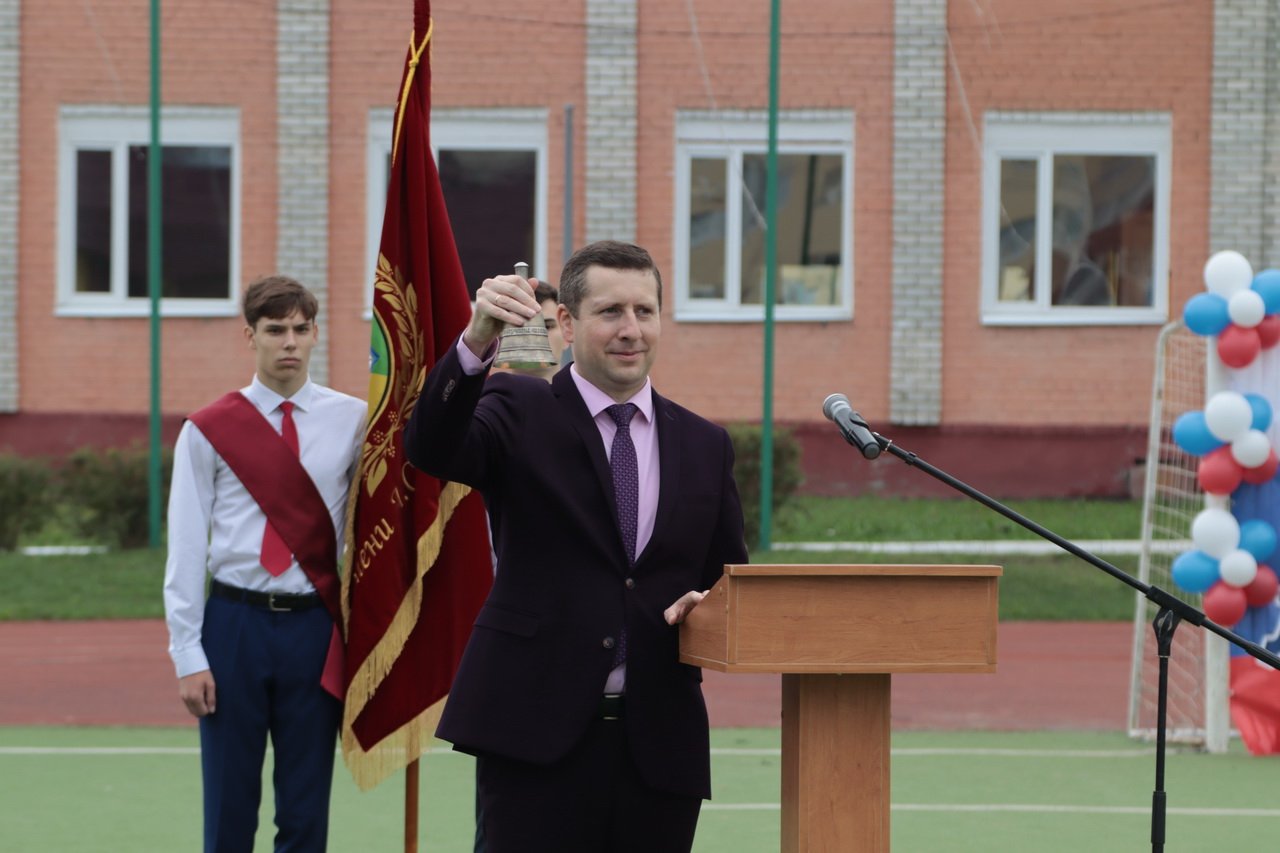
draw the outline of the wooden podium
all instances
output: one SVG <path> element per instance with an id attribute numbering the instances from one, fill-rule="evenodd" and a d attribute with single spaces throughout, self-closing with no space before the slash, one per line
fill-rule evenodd
<path id="1" fill-rule="evenodd" d="M 997 588 L 1001 567 L 962 565 L 728 565 L 724 575 L 681 626 L 681 662 L 725 672 L 782 673 L 782 849 L 783 853 L 855 853 L 890 850 L 890 678 L 893 673 L 982 673 L 996 670 Z"/>

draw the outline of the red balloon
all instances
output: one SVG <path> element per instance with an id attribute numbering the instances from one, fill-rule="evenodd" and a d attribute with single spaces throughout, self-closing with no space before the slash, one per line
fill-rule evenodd
<path id="1" fill-rule="evenodd" d="M 1198 465 L 1197 478 L 1202 489 L 1209 494 L 1218 495 L 1230 495 L 1239 486 L 1245 471 L 1234 458 L 1231 453 L 1231 445 L 1226 445 L 1211 452 L 1202 458 Z"/>
<path id="2" fill-rule="evenodd" d="M 1280 342 L 1280 315 L 1266 315 L 1263 319 L 1255 328 L 1260 340 L 1261 349 L 1269 349 Z"/>
<path id="3" fill-rule="evenodd" d="M 1213 621 L 1223 626 L 1229 627 L 1235 625 L 1245 614 L 1248 603 L 1244 589 L 1230 586 L 1219 580 L 1203 596 L 1203 607 L 1205 614 Z"/>
<path id="4" fill-rule="evenodd" d="M 1258 332 L 1252 328 L 1244 328 L 1231 323 L 1218 337 L 1217 347 L 1219 356 L 1224 364 L 1233 368 L 1242 368 L 1251 363 L 1261 350 L 1261 342 Z"/>
<path id="5" fill-rule="evenodd" d="M 1280 459 L 1273 448 L 1269 453 L 1267 459 L 1260 465 L 1253 468 L 1242 469 L 1242 479 L 1246 482 L 1253 485 L 1261 485 L 1270 481 L 1280 469 Z"/>
<path id="6" fill-rule="evenodd" d="M 1268 605 L 1275 600 L 1277 592 L 1280 588 L 1280 581 L 1273 570 L 1265 565 L 1259 565 L 1257 574 L 1252 582 L 1243 588 L 1249 607 L 1260 607 Z"/>

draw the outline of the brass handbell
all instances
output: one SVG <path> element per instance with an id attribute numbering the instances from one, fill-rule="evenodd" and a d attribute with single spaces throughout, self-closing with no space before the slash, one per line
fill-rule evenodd
<path id="1" fill-rule="evenodd" d="M 551 366 L 557 363 L 552 354 L 544 318 L 540 311 L 528 319 L 523 327 L 505 326 L 500 337 L 500 347 L 495 362 L 498 367 L 529 370 Z M 527 280 L 530 274 L 529 264 L 520 261 L 513 267 L 516 274 Z"/>

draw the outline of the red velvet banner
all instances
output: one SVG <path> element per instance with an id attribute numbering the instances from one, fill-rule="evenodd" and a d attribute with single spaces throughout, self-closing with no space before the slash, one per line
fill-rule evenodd
<path id="1" fill-rule="evenodd" d="M 358 784 L 366 789 L 418 757 L 429 745 L 436 716 L 426 712 L 447 694 L 473 621 L 492 581 L 487 525 L 481 498 L 462 485 L 442 482 L 412 468 L 405 458 L 402 434 L 426 372 L 461 333 L 472 312 L 429 141 L 431 24 L 428 1 L 416 0 L 414 29 L 400 88 L 382 236 L 374 286 L 368 426 L 352 501 L 348 535 L 349 557 L 343 580 L 347 638 L 346 701 L 343 729 L 343 754 Z"/>

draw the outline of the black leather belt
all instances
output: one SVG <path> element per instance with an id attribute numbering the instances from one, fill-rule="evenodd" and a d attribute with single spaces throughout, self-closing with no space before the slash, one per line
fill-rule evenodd
<path id="1" fill-rule="evenodd" d="M 621 720 L 624 714 L 625 707 L 623 694 L 603 694 L 596 717 L 602 720 Z"/>
<path id="2" fill-rule="evenodd" d="M 278 612 L 289 612 L 306 610 L 322 605 L 321 596 L 317 593 L 305 593 L 301 594 L 254 591 L 228 585 L 215 580 L 211 584 L 211 595 L 230 600 L 240 602 Z"/>

